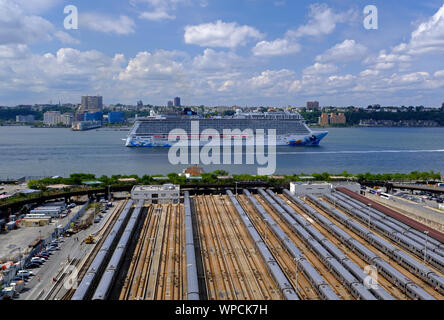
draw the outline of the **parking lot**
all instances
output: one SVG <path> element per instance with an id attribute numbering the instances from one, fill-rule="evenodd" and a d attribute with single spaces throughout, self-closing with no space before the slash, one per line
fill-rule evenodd
<path id="1" fill-rule="evenodd" d="M 22 267 L 32 274 L 28 277 L 28 272 L 24 272 L 22 277 L 17 276 L 14 281 L 25 280 L 25 289 L 14 299 L 29 300 L 44 299 L 45 296 L 58 281 L 60 276 L 66 268 L 70 271 L 69 267 L 72 262 L 78 260 L 87 255 L 92 246 L 83 242 L 89 235 L 97 232 L 104 226 L 113 209 L 113 207 L 99 214 L 104 218 L 95 221 L 93 225 L 71 236 L 61 237 L 53 243 L 41 248 L 40 252 L 32 258 L 31 263 Z M 0 240 L 1 246 L 7 249 L 3 250 L 10 255 L 12 246 L 19 250 L 20 246 L 26 247 L 42 233 L 42 238 L 49 236 L 57 226 L 61 225 L 65 226 L 74 215 L 80 210 L 82 206 L 77 206 L 69 215 L 63 219 L 54 221 L 50 226 L 35 228 L 23 228 L 6 233 L 1 235 L 5 241 Z M 50 248 L 51 244 L 54 247 Z"/>
<path id="2" fill-rule="evenodd" d="M 39 238 L 44 239 L 54 232 L 59 225 L 65 226 L 74 215 L 83 207 L 79 205 L 71 209 L 71 213 L 62 219 L 53 219 L 50 225 L 38 227 L 20 227 L 17 229 L 5 232 L 6 231 L 0 233 L 0 262 L 6 262 L 17 257 L 21 254 L 25 254 L 30 251 L 29 244 Z"/>

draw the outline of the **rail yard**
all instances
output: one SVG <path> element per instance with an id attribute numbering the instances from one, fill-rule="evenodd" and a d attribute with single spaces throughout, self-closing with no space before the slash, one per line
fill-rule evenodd
<path id="1" fill-rule="evenodd" d="M 64 283 L 70 276 L 66 272 L 46 295 L 44 299 L 81 300 L 357 300 L 444 300 L 444 244 L 436 231 L 432 233 L 409 225 L 409 221 L 392 216 L 381 207 L 373 207 L 351 192 L 338 188 L 329 194 L 299 196 L 287 190 L 279 191 L 260 189 L 243 190 L 236 194 L 229 190 L 223 193 L 191 196 L 187 190 L 181 194 L 181 202 L 163 203 L 133 199 L 120 201 L 103 227 L 92 236 L 97 240 L 83 258 L 70 260 L 70 265 L 76 267 L 78 286 L 66 289 Z"/>

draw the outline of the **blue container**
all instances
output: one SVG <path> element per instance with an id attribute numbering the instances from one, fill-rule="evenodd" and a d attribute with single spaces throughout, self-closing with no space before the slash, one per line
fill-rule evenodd
<path id="1" fill-rule="evenodd" d="M 125 114 L 122 112 L 110 112 L 108 115 L 108 121 L 110 124 L 119 123 L 123 123 L 125 119 Z"/>
<path id="2" fill-rule="evenodd" d="M 103 113 L 101 112 L 97 112 L 93 113 L 86 113 L 85 116 L 85 121 L 102 121 L 103 119 Z"/>

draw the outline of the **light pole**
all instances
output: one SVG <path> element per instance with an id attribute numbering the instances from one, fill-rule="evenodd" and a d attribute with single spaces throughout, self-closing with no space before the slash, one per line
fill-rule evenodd
<path id="1" fill-rule="evenodd" d="M 426 264 L 427 248 L 428 237 L 429 231 L 424 231 L 424 233 L 426 236 L 425 242 L 424 253 L 424 263 Z"/>
<path id="2" fill-rule="evenodd" d="M 238 183 L 236 180 L 235 185 L 235 192 L 237 196 L 238 194 Z"/>

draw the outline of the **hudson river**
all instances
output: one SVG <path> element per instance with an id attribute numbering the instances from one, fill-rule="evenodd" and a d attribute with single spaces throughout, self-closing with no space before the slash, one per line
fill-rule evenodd
<path id="1" fill-rule="evenodd" d="M 124 147 L 124 140 L 128 132 L 103 129 L 83 132 L 73 132 L 68 129 L 41 129 L 26 127 L 0 127 L 0 178 L 16 178 L 26 176 L 67 176 L 71 173 L 93 173 L 97 175 L 130 174 L 166 174 L 172 172 L 182 172 L 186 165 L 174 166 L 168 162 L 168 149 L 134 149 Z M 288 174 L 299 173 L 310 174 L 316 172 L 340 173 L 346 170 L 352 173 L 373 172 L 371 173 L 425 171 L 434 170 L 444 173 L 444 128 L 329 128 L 329 135 L 324 139 L 319 147 L 277 147 L 277 174 Z M 224 169 L 233 174 L 245 173 L 257 174 L 257 166 L 249 165 L 215 165 L 203 167 L 208 172 L 218 169 Z"/>

